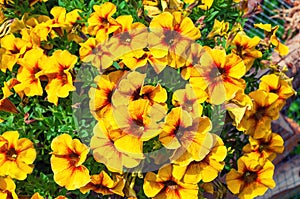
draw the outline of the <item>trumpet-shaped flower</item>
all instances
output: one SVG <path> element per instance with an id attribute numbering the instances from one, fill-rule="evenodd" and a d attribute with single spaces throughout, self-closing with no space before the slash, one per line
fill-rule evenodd
<path id="1" fill-rule="evenodd" d="M 88 26 L 87 30 L 90 35 L 96 35 L 98 31 L 102 31 L 107 35 L 111 33 L 116 31 L 119 27 L 119 25 L 116 21 L 116 20 L 112 18 L 112 16 L 116 11 L 116 7 L 113 3 L 107 2 L 101 5 L 94 5 L 93 7 L 94 11 L 90 16 L 88 19 Z"/>
<path id="2" fill-rule="evenodd" d="M 194 88 L 189 84 L 187 84 L 185 88 L 186 89 L 181 89 L 177 90 L 173 93 L 172 102 L 173 105 L 183 107 L 181 108 L 191 114 L 193 118 L 201 117 L 203 108 L 200 103 L 203 103 L 207 98 L 207 94 L 205 91 L 198 88 Z"/>
<path id="3" fill-rule="evenodd" d="M 262 159 L 258 159 L 256 155 L 249 154 L 246 156 L 242 156 L 238 161 L 238 170 L 232 169 L 226 176 L 226 180 L 227 186 L 232 193 L 236 194 L 239 198 L 244 199 L 251 199 L 264 194 L 269 188 L 275 188 L 275 183 L 272 178 L 274 173 L 274 165 L 268 160 Z"/>
<path id="4" fill-rule="evenodd" d="M 70 91 L 74 91 L 76 89 L 73 85 L 73 81 L 72 76 L 70 72 L 73 68 L 77 61 L 77 57 L 76 56 L 71 54 L 67 51 L 58 50 L 53 53 L 53 54 L 48 61 L 48 63 L 44 63 L 47 65 L 47 70 L 44 71 L 47 75 L 49 79 L 49 81 L 45 89 L 48 95 L 48 101 L 57 104 L 58 100 L 58 97 L 64 98 L 68 96 Z"/>
<path id="5" fill-rule="evenodd" d="M 174 172 L 173 167 L 172 165 L 167 165 L 159 169 L 158 173 L 156 174 L 152 172 L 148 172 L 145 177 L 143 187 L 146 196 L 150 197 L 154 199 L 176 199 L 197 198 L 198 196 L 198 186 L 194 181 L 192 184 L 181 182 L 182 176 L 178 178 L 174 176 Z"/>
<path id="6" fill-rule="evenodd" d="M 12 91 L 11 93 L 9 86 L 9 82 L 4 82 L 4 86 L 2 88 L 3 96 L 0 100 L 0 111 L 4 111 L 14 113 L 18 113 L 18 111 L 14 104 L 7 98 L 11 95 L 12 95 Z"/>
<path id="7" fill-rule="evenodd" d="M 52 170 L 54 174 L 54 181 L 59 185 L 64 187 L 69 190 L 73 190 L 85 186 L 90 180 L 89 171 L 86 167 L 82 165 L 86 159 L 89 151 L 88 147 L 80 142 L 78 139 L 72 139 L 71 135 L 65 134 L 60 135 L 54 138 L 51 144 L 51 149 L 53 150 L 52 155 L 50 161 Z"/>
<path id="8" fill-rule="evenodd" d="M 282 153 L 284 150 L 284 142 L 282 138 L 279 134 L 273 133 L 269 131 L 270 132 L 266 133 L 264 137 L 259 139 L 254 139 L 254 138 L 250 136 L 249 139 L 249 144 L 248 144 L 242 148 L 245 153 L 249 153 L 254 152 L 258 154 L 258 156 L 259 156 L 263 158 L 267 158 L 271 161 L 275 158 L 278 153 Z"/>
<path id="9" fill-rule="evenodd" d="M 240 32 L 236 34 L 232 42 L 232 43 L 234 47 L 232 50 L 232 53 L 234 53 L 241 57 L 246 67 L 247 72 L 253 64 L 255 60 L 255 59 L 260 58 L 262 57 L 262 53 L 258 50 L 255 49 L 255 48 L 260 42 L 260 38 L 258 37 L 249 38 L 244 32 Z"/>
<path id="10" fill-rule="evenodd" d="M 218 35 L 218 36 L 222 36 L 226 35 L 229 29 L 229 24 L 228 22 L 224 22 L 224 20 L 221 21 L 221 22 L 216 19 L 215 19 L 213 27 L 210 33 L 208 34 L 207 38 L 212 38 Z"/>
<path id="11" fill-rule="evenodd" d="M 0 137 L 0 176 L 3 176 L 7 175 L 18 180 L 22 180 L 26 179 L 27 175 L 28 174 L 32 173 L 34 167 L 32 164 L 36 157 L 36 152 L 34 148 L 33 144 L 29 139 L 25 138 L 18 139 L 20 134 L 16 131 L 9 131 L 4 133 Z"/>
<path id="12" fill-rule="evenodd" d="M 114 34 L 110 39 L 108 43 L 109 47 L 109 48 L 113 54 L 113 57 L 117 59 L 128 53 L 130 53 L 136 50 L 138 50 L 143 49 L 147 47 L 148 39 L 148 30 L 145 26 L 144 24 L 137 22 L 133 23 L 133 17 L 130 15 L 125 15 L 123 16 L 119 16 L 116 20 L 120 26 L 114 33 Z"/>
<path id="13" fill-rule="evenodd" d="M 35 48 L 37 49 L 32 49 L 26 52 L 23 58 L 18 61 L 21 67 L 19 68 L 17 76 L 17 79 L 20 83 L 15 86 L 14 88 L 17 92 L 24 91 L 25 95 L 28 96 L 42 95 L 43 93 L 43 89 L 41 84 L 40 77 L 44 75 L 45 66 L 45 62 L 48 62 L 46 54 L 45 56 L 42 49 L 39 49 Z"/>
<path id="14" fill-rule="evenodd" d="M 295 94 L 295 92 L 292 87 L 288 82 L 282 79 L 278 76 L 274 74 L 269 74 L 271 75 L 266 75 L 261 78 L 261 82 L 259 85 L 259 89 L 262 90 L 273 93 L 277 94 L 279 98 L 278 98 L 276 102 L 280 108 L 278 109 L 280 109 L 284 106 L 286 99 L 287 99 L 293 95 Z"/>
<path id="15" fill-rule="evenodd" d="M 267 93 L 266 91 L 258 90 L 250 93 L 249 95 L 253 100 L 253 106 L 251 110 L 246 110 L 245 114 L 240 123 L 237 127 L 237 129 L 243 131 L 248 135 L 252 136 L 253 138 L 258 139 L 264 137 L 266 133 L 271 127 L 271 121 L 274 120 L 278 119 L 279 115 L 279 109 L 278 104 L 276 102 L 279 96 L 273 93 Z"/>
<path id="16" fill-rule="evenodd" d="M 0 177 L 0 198 L 7 199 L 18 199 L 18 197 L 16 193 L 15 192 L 16 186 L 13 180 L 9 177 Z"/>
<path id="17" fill-rule="evenodd" d="M 207 89 L 209 97 L 209 101 L 213 104 L 220 104 L 233 98 L 239 90 L 243 90 L 245 87 L 245 81 L 240 78 L 246 74 L 246 68 L 242 60 L 236 55 L 232 54 L 226 55 L 225 50 L 221 50 L 213 49 L 206 48 L 205 52 L 202 56 L 200 61 L 200 65 L 196 66 L 200 76 L 196 77 L 190 78 L 190 82 L 192 86 L 196 85 L 200 85 L 200 88 Z"/>
<path id="18" fill-rule="evenodd" d="M 149 49 L 153 48 L 156 49 L 163 50 L 168 52 L 168 65 L 175 68 L 179 68 L 184 66 L 188 54 L 186 52 L 193 40 L 199 39 L 201 35 L 199 29 L 197 29 L 191 19 L 183 16 L 181 12 L 173 12 L 172 14 L 168 12 L 164 12 L 159 15 L 153 18 L 149 26 L 150 27 L 149 42 Z"/>
<path id="19" fill-rule="evenodd" d="M 122 196 L 124 196 L 123 189 L 125 185 L 125 181 L 122 177 L 117 175 L 115 180 L 112 179 L 105 171 L 101 171 L 99 174 L 91 176 L 91 180 L 88 184 L 83 187 L 80 188 L 80 191 L 84 194 L 91 190 L 97 193 L 101 193 L 103 195 L 109 195 L 116 194 Z"/>
<path id="20" fill-rule="evenodd" d="M 127 153 L 120 150 L 115 146 L 115 142 L 126 135 L 120 130 L 112 130 L 109 126 L 105 120 L 99 120 L 97 124 L 94 128 L 94 135 L 91 140 L 90 146 L 93 152 L 94 159 L 98 162 L 105 164 L 110 171 L 122 173 L 124 167 L 131 168 L 135 167 L 139 164 L 141 159 L 143 159 L 143 155 L 140 149 L 142 146 L 140 142 L 136 139 L 130 140 L 136 142 L 126 142 L 123 144 L 133 146 L 134 150 L 139 153 L 139 157 L 134 157 Z"/>
<path id="21" fill-rule="evenodd" d="M 97 84 L 97 88 L 91 88 L 89 92 L 90 102 L 90 108 L 91 112 L 93 115 L 97 120 L 103 118 L 107 111 L 111 111 L 112 109 L 112 103 L 111 103 L 114 90 L 116 89 L 120 79 L 123 75 L 123 71 L 117 71 L 110 73 L 107 75 L 96 76 L 95 81 Z"/>
<path id="22" fill-rule="evenodd" d="M 210 9 L 214 1 L 215 0 L 201 0 L 201 2 L 199 6 L 197 6 L 204 10 L 206 10 Z"/>
<path id="23" fill-rule="evenodd" d="M 210 182 L 214 180 L 223 169 L 225 164 L 224 160 L 227 154 L 227 150 L 221 138 L 214 134 L 211 134 L 212 145 L 210 146 L 202 146 L 205 147 L 210 147 L 207 149 L 209 153 L 201 159 L 199 160 L 195 160 L 190 163 L 186 166 L 178 165 L 174 165 L 174 170 L 175 176 L 184 174 L 182 181 L 186 183 L 191 183 L 200 182 L 201 179 L 204 182 Z"/>

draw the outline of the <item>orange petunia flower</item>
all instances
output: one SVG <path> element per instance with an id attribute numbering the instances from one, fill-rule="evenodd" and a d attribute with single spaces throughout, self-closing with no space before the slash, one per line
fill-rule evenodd
<path id="1" fill-rule="evenodd" d="M 203 156 L 203 159 L 197 160 L 192 161 L 189 165 L 184 166 L 180 165 L 174 165 L 174 174 L 175 176 L 180 175 L 183 173 L 185 173 L 184 177 L 183 177 L 182 181 L 186 183 L 192 183 L 199 182 L 202 180 L 204 182 L 210 182 L 214 180 L 223 169 L 225 164 L 224 160 L 227 154 L 227 150 L 221 138 L 214 134 L 210 134 L 211 138 L 210 138 L 212 143 L 211 146 L 208 146 L 206 142 L 202 147 L 210 147 L 206 149 L 209 153 L 205 156 Z"/>
<path id="2" fill-rule="evenodd" d="M 260 42 L 260 38 L 258 37 L 249 38 L 244 32 L 240 32 L 236 34 L 232 42 L 232 43 L 235 48 L 232 49 L 232 53 L 236 54 L 243 59 L 243 61 L 246 67 L 247 72 L 253 64 L 255 60 L 255 59 L 260 58 L 262 57 L 262 53 L 258 50 L 255 49 L 255 48 Z"/>
<path id="3" fill-rule="evenodd" d="M 228 189 L 234 194 L 237 194 L 238 197 L 242 199 L 251 199 L 264 194 L 269 188 L 275 188 L 275 183 L 272 178 L 274 173 L 274 165 L 269 160 L 259 159 L 255 156 L 248 154 L 248 156 L 242 156 L 238 161 L 238 170 L 232 169 L 226 176 L 226 181 Z"/>
<path id="4" fill-rule="evenodd" d="M 205 48 L 205 51 L 201 58 L 199 65 L 196 65 L 196 67 L 199 72 L 199 77 L 190 78 L 190 82 L 192 85 L 196 85 L 205 90 L 206 88 L 209 96 L 209 101 L 213 104 L 220 104 L 233 98 L 239 90 L 244 90 L 245 86 L 245 82 L 242 78 L 246 72 L 246 68 L 242 60 L 236 55 L 232 54 L 226 55 L 225 50 L 221 50 L 215 49 Z"/>
<path id="5" fill-rule="evenodd" d="M 4 176 L 7 175 L 18 180 L 22 180 L 26 179 L 27 175 L 28 174 L 32 173 L 34 167 L 32 164 L 36 157 L 36 152 L 34 148 L 33 144 L 29 139 L 25 138 L 18 139 L 20 134 L 16 131 L 9 131 L 4 133 L 0 137 L 0 176 Z"/>
<path id="6" fill-rule="evenodd" d="M 273 133 L 270 131 L 266 133 L 265 132 L 265 136 L 259 139 L 254 139 L 254 138 L 250 136 L 249 139 L 249 144 L 248 144 L 243 147 L 243 151 L 246 153 L 250 153 L 252 152 L 257 153 L 258 156 L 262 158 L 267 158 L 271 161 L 275 159 L 276 155 L 283 152 L 284 150 L 284 142 L 282 138 L 279 134 Z"/>
<path id="7" fill-rule="evenodd" d="M 91 88 L 89 92 L 90 102 L 90 108 L 91 112 L 95 118 L 96 120 L 103 118 L 107 111 L 112 111 L 112 97 L 113 93 L 117 87 L 120 79 L 124 74 L 124 72 L 122 71 L 114 71 L 116 72 L 112 72 L 107 75 L 103 75 L 95 77 L 95 81 L 97 84 L 97 88 Z"/>
<path id="8" fill-rule="evenodd" d="M 30 199 L 44 199 L 44 197 L 43 197 L 37 192 L 35 193 L 34 193 Z"/>
<path id="9" fill-rule="evenodd" d="M 42 49 L 35 48 L 37 49 L 32 49 L 26 52 L 23 58 L 18 61 L 20 65 L 17 76 L 17 79 L 20 83 L 13 87 L 18 92 L 24 91 L 25 95 L 28 96 L 42 95 L 43 93 L 43 89 L 41 84 L 40 77 L 44 75 L 45 69 L 45 64 L 48 60 L 46 54 L 45 56 Z"/>
<path id="10" fill-rule="evenodd" d="M 121 130 L 114 130 L 109 127 L 108 122 L 100 119 L 94 128 L 94 134 L 91 140 L 90 146 L 93 152 L 94 159 L 98 162 L 105 164 L 108 169 L 114 172 L 123 173 L 123 167 L 132 168 L 137 166 L 140 162 L 140 160 L 144 158 L 140 150 L 141 146 L 140 142 L 127 142 L 123 143 L 134 147 L 133 151 L 138 151 L 139 155 L 136 153 L 134 157 L 129 154 L 118 149 L 115 144 L 116 141 L 121 138 L 125 135 Z M 137 141 L 136 139 L 131 141 Z"/>
<path id="11" fill-rule="evenodd" d="M 251 110 L 246 110 L 245 114 L 237 127 L 238 130 L 243 131 L 248 135 L 252 136 L 253 138 L 258 139 L 264 137 L 266 133 L 270 128 L 271 130 L 271 121 L 274 120 L 278 119 L 279 115 L 279 108 L 281 108 L 277 105 L 276 100 L 278 99 L 278 95 L 277 95 L 273 93 L 268 93 L 265 91 L 259 90 L 257 90 L 252 92 L 248 95 L 253 99 L 253 106 Z"/>
<path id="12" fill-rule="evenodd" d="M 64 187 L 69 190 L 74 190 L 84 186 L 90 181 L 89 171 L 86 167 L 82 165 L 86 159 L 89 151 L 88 147 L 80 142 L 78 139 L 72 139 L 71 135 L 65 134 L 60 135 L 54 138 L 51 144 L 51 149 L 53 150 L 52 155 L 50 161 L 52 170 L 54 174 L 54 181 L 59 185 Z"/>
<path id="13" fill-rule="evenodd" d="M 174 176 L 174 173 L 173 166 L 169 164 L 159 169 L 158 173 L 156 174 L 152 172 L 148 172 L 145 177 L 143 187 L 145 195 L 154 199 L 162 199 L 160 198 L 169 199 L 179 199 L 194 198 L 198 198 L 198 185 L 194 182 L 191 184 L 182 182 L 181 180 L 184 175 L 183 175 L 178 178 Z"/>
<path id="14" fill-rule="evenodd" d="M 16 193 L 15 192 L 16 186 L 13 180 L 9 177 L 0 177 L 0 198 L 7 199 L 18 199 L 18 197 Z"/>
<path id="15" fill-rule="evenodd" d="M 183 16 L 181 12 L 173 12 L 172 14 L 168 12 L 164 12 L 153 18 L 149 26 L 150 28 L 149 39 L 149 49 L 153 48 L 163 50 L 169 52 L 168 61 L 168 65 L 175 68 L 179 68 L 184 66 L 188 54 L 186 52 L 193 40 L 199 39 L 201 35 L 200 34 L 200 30 L 196 28 L 194 24 L 190 18 Z"/>
<path id="16" fill-rule="evenodd" d="M 107 35 L 111 33 L 116 31 L 119 27 L 119 25 L 116 21 L 116 20 L 112 18 L 112 16 L 116 11 L 116 7 L 113 3 L 107 2 L 103 3 L 105 4 L 99 5 L 94 5 L 93 8 L 95 12 L 92 13 L 88 19 L 88 23 L 87 32 L 91 35 L 96 35 L 98 31 L 102 31 Z"/>
<path id="17" fill-rule="evenodd" d="M 56 50 L 50 58 L 46 64 L 46 68 L 45 72 L 49 79 L 49 81 L 45 89 L 48 95 L 48 101 L 53 103 L 57 105 L 59 97 L 64 98 L 68 96 L 70 91 L 74 91 L 75 87 L 73 85 L 73 81 L 72 76 L 70 72 L 74 67 L 77 61 L 77 57 L 76 56 L 69 53 L 68 51 Z"/>
<path id="18" fill-rule="evenodd" d="M 13 94 L 10 90 L 10 83 L 11 79 L 9 82 L 4 82 L 4 86 L 1 88 L 3 93 L 3 95 L 1 99 L 0 100 L 0 111 L 4 111 L 14 113 L 18 113 L 18 111 L 16 107 L 16 106 L 7 98 Z M 11 88 L 13 86 L 12 84 Z"/>
<path id="19" fill-rule="evenodd" d="M 125 185 L 125 181 L 122 176 L 116 175 L 114 181 L 105 171 L 101 171 L 99 174 L 91 176 L 91 182 L 90 182 L 86 185 L 85 186 L 80 188 L 80 191 L 84 194 L 91 190 L 97 193 L 101 193 L 103 195 L 109 195 L 116 194 L 122 196 L 124 196 L 123 189 Z"/>

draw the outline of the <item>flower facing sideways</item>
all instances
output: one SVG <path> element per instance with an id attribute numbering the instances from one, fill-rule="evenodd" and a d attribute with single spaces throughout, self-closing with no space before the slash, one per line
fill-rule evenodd
<path id="1" fill-rule="evenodd" d="M 82 187 L 87 184 L 90 180 L 89 171 L 86 167 L 81 164 L 86 160 L 89 150 L 87 146 L 83 144 L 77 139 L 72 139 L 70 135 L 66 134 L 63 134 L 53 139 L 51 146 L 52 150 L 53 150 L 51 158 L 51 167 L 54 174 L 54 181 L 59 185 L 64 187 L 69 190 L 73 190 Z"/>
<path id="2" fill-rule="evenodd" d="M 9 177 L 0 177 L 0 198 L 7 199 L 17 199 L 18 197 L 16 193 L 15 192 L 16 186 L 13 180 Z"/>
<path id="3" fill-rule="evenodd" d="M 4 133 L 0 137 L 0 176 L 8 175 L 12 178 L 19 179 L 17 180 L 22 180 L 26 179 L 27 175 L 33 172 L 33 168 L 32 162 L 33 163 L 36 157 L 36 152 L 34 148 L 33 144 L 29 139 L 25 138 L 18 139 L 20 134 L 16 131 L 9 131 Z"/>
<path id="4" fill-rule="evenodd" d="M 91 180 L 88 184 L 81 188 L 80 187 L 80 191 L 84 194 L 91 190 L 97 193 L 100 193 L 104 195 L 109 195 L 116 194 L 122 196 L 124 196 L 123 189 L 125 185 L 125 180 L 120 176 L 119 175 L 115 176 L 115 179 L 112 179 L 105 171 L 101 171 L 99 174 L 91 176 Z"/>

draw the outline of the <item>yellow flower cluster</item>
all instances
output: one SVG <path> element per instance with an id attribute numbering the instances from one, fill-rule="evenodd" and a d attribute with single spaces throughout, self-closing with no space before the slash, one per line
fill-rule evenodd
<path id="1" fill-rule="evenodd" d="M 216 20 L 208 38 L 226 38 L 226 47 L 216 47 L 202 46 L 194 41 L 201 38 L 201 33 L 190 18 L 179 11 L 157 13 L 148 26 L 134 20 L 129 14 L 113 18 L 117 10 L 114 4 L 107 2 L 100 5 L 93 5 L 94 12 L 87 18 L 87 25 L 79 24 L 81 10 L 76 10 L 67 13 L 63 7 L 54 7 L 50 12 L 53 17 L 43 16 L 31 17 L 24 15 L 21 21 L 16 19 L 10 23 L 10 31 L 1 38 L 0 59 L 0 68 L 2 72 L 11 71 L 18 65 L 16 77 L 3 84 L 3 96 L 0 101 L 0 110 L 18 113 L 17 109 L 9 99 L 12 89 L 21 97 L 42 96 L 47 92 L 47 100 L 57 106 L 59 98 L 67 98 L 70 92 L 75 90 L 74 83 L 75 74 L 74 68 L 78 60 L 77 56 L 64 49 L 53 49 L 46 41 L 66 34 L 69 41 L 75 41 L 80 45 L 79 54 L 80 61 L 93 64 L 101 74 L 94 78 L 96 85 L 89 90 L 90 106 L 91 113 L 97 121 L 89 146 L 67 134 L 60 135 L 53 139 L 51 146 L 51 168 L 54 174 L 54 181 L 60 186 L 70 190 L 78 189 L 84 194 L 91 191 L 104 195 L 115 194 L 124 197 L 137 197 L 131 186 L 127 172 L 136 168 L 144 169 L 147 162 L 160 167 L 154 172 L 146 172 L 144 179 L 143 190 L 147 197 L 173 199 L 198 198 L 199 189 L 198 184 L 213 182 L 224 168 L 227 149 L 221 137 L 211 132 L 213 126 L 211 121 L 203 112 L 203 103 L 213 106 L 224 105 L 229 114 L 236 129 L 249 135 L 249 144 L 243 147 L 244 155 L 238 159 L 238 168 L 231 171 L 225 176 L 229 191 L 241 198 L 252 198 L 265 193 L 267 189 L 276 186 L 273 180 L 274 166 L 271 161 L 284 150 L 283 140 L 278 134 L 271 132 L 271 121 L 276 120 L 287 99 L 295 93 L 283 72 L 261 76 L 259 87 L 248 95 L 245 91 L 247 83 L 243 78 L 257 59 L 262 57 L 262 52 L 257 49 L 258 44 L 271 45 L 282 55 L 288 54 L 288 50 L 278 39 L 275 34 L 278 27 L 273 28 L 262 24 L 255 25 L 265 30 L 267 39 L 263 42 L 259 37 L 249 38 L 238 24 L 230 30 L 228 22 Z M 11 131 L 3 133 L 0 137 L 0 196 L 16 198 L 15 185 L 12 179 L 23 180 L 32 172 L 36 153 L 32 142 L 25 138 L 18 139 L 19 133 Z M 156 77 L 174 70 L 178 76 L 180 88 L 168 88 L 163 81 L 149 82 L 149 71 Z M 96 161 L 105 165 L 106 169 L 93 176 L 84 164 L 91 150 Z M 150 151 L 161 150 L 167 152 L 148 157 L 145 145 L 151 142 L 155 144 Z M 213 1 L 203 0 L 200 8 L 206 10 L 212 6 Z M 31 198 L 44 198 L 36 192 Z M 185 3 L 191 4 L 195 1 L 186 0 Z M 153 1 L 142 2 L 150 5 Z M 119 67 L 113 67 L 116 62 Z M 65 197 L 60 195 L 57 199 Z"/>

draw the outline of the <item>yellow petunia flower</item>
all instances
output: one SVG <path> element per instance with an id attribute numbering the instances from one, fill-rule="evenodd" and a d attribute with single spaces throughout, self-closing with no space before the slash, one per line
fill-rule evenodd
<path id="1" fill-rule="evenodd" d="M 201 2 L 199 6 L 197 6 L 204 10 L 206 10 L 210 9 L 214 1 L 215 0 L 201 0 Z"/>
<path id="2" fill-rule="evenodd" d="M 113 93 L 117 87 L 120 79 L 124 75 L 124 71 L 117 71 L 107 74 L 109 75 L 104 75 L 98 76 L 94 79 L 97 84 L 97 88 L 91 88 L 89 92 L 90 102 L 89 104 L 92 115 L 98 120 L 104 117 L 106 113 L 112 111 L 112 97 Z"/>
<path id="3" fill-rule="evenodd" d="M 16 106 L 7 98 L 13 94 L 10 90 L 10 81 L 8 82 L 4 82 L 4 86 L 1 88 L 3 93 L 3 97 L 0 100 L 0 111 L 4 111 L 12 113 L 18 113 L 18 111 L 16 107 Z"/>
<path id="4" fill-rule="evenodd" d="M 180 175 L 184 172 L 184 176 L 182 179 L 183 182 L 188 183 L 192 183 L 199 182 L 202 180 L 204 182 L 210 182 L 214 180 L 223 169 L 225 164 L 224 160 L 227 154 L 227 150 L 221 138 L 214 134 L 211 134 L 211 138 L 212 142 L 211 146 L 207 149 L 209 153 L 201 159 L 199 160 L 195 160 L 189 163 L 189 165 L 185 166 L 178 165 L 174 165 L 174 170 L 175 176 Z M 206 147 L 208 147 L 207 144 Z"/>
<path id="5" fill-rule="evenodd" d="M 208 35 L 207 38 L 212 38 L 216 36 L 225 36 L 227 33 L 229 29 L 229 22 L 224 22 L 224 20 L 221 21 L 221 22 L 216 19 L 215 18 L 214 24 L 211 31 Z"/>
<path id="6" fill-rule="evenodd" d="M 261 24 L 254 24 L 254 27 L 257 28 L 263 29 L 265 31 L 265 35 L 269 40 L 271 44 L 275 46 L 275 51 L 279 53 L 282 56 L 284 56 L 288 54 L 289 53 L 289 49 L 286 45 L 282 44 L 278 38 L 277 39 L 276 33 L 279 27 L 278 25 L 272 28 L 271 24 L 265 24 L 259 23 Z"/>
<path id="7" fill-rule="evenodd" d="M 122 57 L 122 61 L 129 69 L 134 70 L 141 67 L 148 66 L 147 64 L 150 63 L 151 66 L 155 71 L 158 74 L 166 67 L 167 63 L 167 51 L 164 51 L 156 49 L 140 49 L 142 50 L 137 50 L 129 53 L 125 55 Z"/>
<path id="8" fill-rule="evenodd" d="M 20 38 L 14 38 L 16 37 L 12 34 L 11 34 L 4 36 L 1 40 L 1 48 L 6 51 L 0 53 L 2 55 L 0 69 L 4 72 L 8 69 L 11 71 L 13 67 L 17 62 L 19 57 L 25 53 L 27 49 L 28 49 L 31 47 L 31 43 L 27 42 Z"/>
<path id="9" fill-rule="evenodd" d="M 188 112 L 194 118 L 200 117 L 202 114 L 203 108 L 201 105 L 207 98 L 207 93 L 203 90 L 196 88 L 192 87 L 190 84 L 186 84 L 186 85 L 185 89 L 181 89 L 177 90 L 173 93 L 172 99 L 172 103 L 174 106 L 178 106 L 182 107 L 182 109 Z"/>
<path id="10" fill-rule="evenodd" d="M 188 56 L 187 51 L 193 41 L 200 38 L 201 34 L 199 29 L 197 29 L 192 21 L 189 17 L 185 17 L 181 12 L 173 12 L 172 14 L 168 12 L 164 12 L 159 15 L 153 18 L 149 26 L 150 30 L 149 37 L 149 49 L 153 48 L 169 52 L 168 59 L 168 63 L 171 67 L 178 68 L 183 67 L 185 63 Z"/>
<path id="11" fill-rule="evenodd" d="M 42 49 L 31 49 L 25 53 L 24 58 L 21 59 L 20 58 L 18 62 L 20 65 L 17 76 L 17 79 L 20 83 L 13 87 L 18 92 L 24 91 L 25 95 L 28 96 L 42 95 L 43 94 L 43 90 L 40 79 L 44 74 L 45 70 L 45 64 L 48 60 L 46 54 L 45 56 Z"/>
<path id="12" fill-rule="evenodd" d="M 77 57 L 74 55 L 65 50 L 64 51 L 60 50 L 56 50 L 50 58 L 46 64 L 46 68 L 45 72 L 49 79 L 49 81 L 45 89 L 48 95 L 48 101 L 53 103 L 57 105 L 59 96 L 61 98 L 66 98 L 69 94 L 70 91 L 74 91 L 75 89 L 72 76 L 70 72 L 74 67 L 77 61 Z"/>
<path id="13" fill-rule="evenodd" d="M 235 36 L 232 42 L 232 45 L 235 47 L 232 49 L 232 53 L 236 54 L 243 59 L 243 61 L 246 67 L 247 72 L 248 71 L 254 63 L 255 59 L 260 58 L 262 57 L 262 53 L 258 50 L 255 49 L 255 48 L 260 42 L 260 38 L 258 37 L 249 38 L 244 32 L 238 32 Z"/>
<path id="14" fill-rule="evenodd" d="M 274 93 L 278 95 L 278 98 L 276 102 L 280 108 L 281 110 L 285 103 L 288 98 L 295 94 L 295 92 L 291 85 L 286 81 L 279 76 L 278 76 L 274 74 L 269 74 L 271 75 L 266 75 L 261 78 L 261 82 L 259 85 L 259 89 L 262 90 L 269 92 Z"/>
<path id="15" fill-rule="evenodd" d="M 12 199 L 18 199 L 18 197 L 16 193 L 15 192 L 16 186 L 13 180 L 9 177 L 0 177 L 0 198 L 7 199 L 11 198 Z"/>
<path id="16" fill-rule="evenodd" d="M 144 157 L 142 156 L 140 148 L 142 147 L 141 142 L 135 142 L 138 140 L 132 140 L 133 142 L 125 142 L 124 144 L 128 144 L 134 148 L 133 150 L 139 152 L 139 157 L 135 156 L 135 157 L 129 155 L 125 152 L 123 152 L 116 147 L 115 144 L 116 141 L 121 138 L 125 135 L 121 130 L 112 130 L 109 126 L 107 120 L 99 120 L 94 129 L 94 134 L 91 140 L 90 146 L 93 152 L 93 156 L 96 161 L 105 164 L 108 169 L 113 172 L 117 172 L 122 173 L 123 171 L 123 167 L 132 168 L 137 166 Z"/>
<path id="17" fill-rule="evenodd" d="M 144 24 L 137 22 L 133 22 L 133 17 L 130 15 L 122 15 L 124 16 L 119 16 L 116 20 L 117 22 L 120 26 L 114 33 L 113 37 L 111 37 L 108 43 L 110 49 L 115 59 L 121 58 L 126 54 L 130 53 L 134 51 L 143 49 L 147 47 L 148 39 L 148 30 Z"/>
<path id="18" fill-rule="evenodd" d="M 30 199 L 44 199 L 44 197 L 43 197 L 37 192 L 35 193 L 34 193 Z"/>
<path id="19" fill-rule="evenodd" d="M 246 153 L 250 153 L 252 152 L 257 153 L 259 157 L 263 158 L 267 158 L 271 161 L 275 159 L 276 155 L 283 152 L 284 150 L 284 142 L 282 138 L 279 134 L 273 133 L 270 130 L 265 136 L 259 139 L 254 139 L 254 138 L 250 136 L 249 139 L 249 144 L 248 144 L 243 147 L 243 151 Z"/>
<path id="20" fill-rule="evenodd" d="M 22 180 L 26 179 L 27 175 L 28 174 L 32 173 L 33 169 L 33 163 L 36 158 L 36 152 L 34 148 L 33 144 L 28 138 L 23 138 L 19 139 L 19 133 L 16 131 L 10 131 L 3 133 L 0 137 L 0 176 L 5 176 L 5 175 L 9 176 L 18 180 Z"/>
<path id="21" fill-rule="evenodd" d="M 160 168 L 157 174 L 150 172 L 147 173 L 144 179 L 143 190 L 144 188 L 145 195 L 154 199 L 162 199 L 160 198 L 169 199 L 179 199 L 194 198 L 198 198 L 198 185 L 194 182 L 191 184 L 182 182 L 181 180 L 182 176 L 179 178 L 175 177 L 174 174 L 173 166 L 171 165 L 167 165 L 161 168 Z"/>
<path id="22" fill-rule="evenodd" d="M 251 110 L 246 110 L 245 114 L 240 123 L 237 127 L 238 130 L 243 131 L 248 135 L 252 136 L 253 138 L 258 139 L 264 137 L 266 132 L 271 128 L 271 121 L 274 120 L 278 119 L 279 115 L 279 108 L 280 108 L 276 102 L 277 98 L 278 100 L 278 95 L 277 95 L 273 93 L 268 93 L 265 91 L 259 90 L 257 90 L 252 92 L 248 95 L 253 99 L 253 106 Z"/>
<path id="23" fill-rule="evenodd" d="M 86 167 L 82 165 L 86 159 L 89 151 L 89 148 L 85 145 L 81 143 L 78 139 L 72 139 L 71 135 L 65 134 L 60 135 L 54 138 L 51 144 L 51 149 L 53 150 L 52 155 L 50 161 L 52 170 L 54 174 L 54 181 L 59 185 L 64 187 L 69 190 L 74 190 L 84 186 L 90 181 L 89 171 Z"/>
<path id="24" fill-rule="evenodd" d="M 84 194 L 91 190 L 97 193 L 104 195 L 109 195 L 116 194 L 122 196 L 124 196 L 123 189 L 125 185 L 125 180 L 120 176 L 119 175 L 115 176 L 115 180 L 112 179 L 105 171 L 101 171 L 99 174 L 91 176 L 91 180 L 88 184 L 83 187 L 80 188 L 80 191 Z"/>
<path id="25" fill-rule="evenodd" d="M 242 60 L 236 55 L 232 54 L 226 55 L 225 50 L 221 50 L 206 48 L 204 53 L 201 57 L 199 65 L 196 65 L 197 70 L 199 71 L 199 75 L 189 79 L 192 86 L 197 85 L 201 88 L 207 91 L 209 98 L 209 102 L 213 104 L 221 104 L 228 100 L 233 99 L 236 94 L 239 90 L 244 90 L 245 86 L 245 82 L 242 78 L 246 72 L 246 68 Z"/>
<path id="26" fill-rule="evenodd" d="M 99 5 L 94 5 L 93 7 L 94 11 L 90 16 L 88 19 L 88 25 L 87 30 L 88 34 L 92 35 L 96 35 L 98 31 L 102 31 L 107 35 L 114 32 L 119 28 L 119 24 L 117 23 L 115 19 L 112 18 L 112 16 L 116 11 L 116 7 L 113 3 L 107 2 L 103 3 L 105 4 Z"/>
<path id="27" fill-rule="evenodd" d="M 238 161 L 238 170 L 232 169 L 226 176 L 226 181 L 228 189 L 234 194 L 236 194 L 239 198 L 244 199 L 251 199 L 264 194 L 269 188 L 275 188 L 275 183 L 273 179 L 274 170 L 274 166 L 269 160 L 259 159 L 255 156 L 250 154 L 247 156 L 242 156 Z"/>

